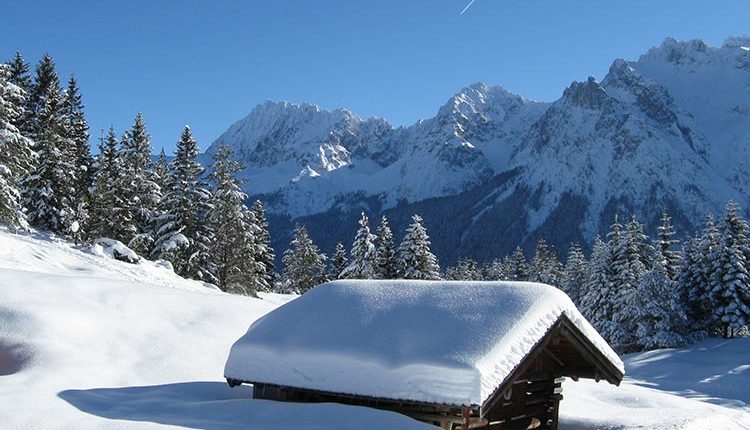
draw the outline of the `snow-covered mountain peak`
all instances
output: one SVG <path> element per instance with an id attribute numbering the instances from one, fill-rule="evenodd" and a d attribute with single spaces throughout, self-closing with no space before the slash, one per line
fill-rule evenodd
<path id="1" fill-rule="evenodd" d="M 575 81 L 563 92 L 563 99 L 568 101 L 575 106 L 581 107 L 594 110 L 602 107 L 608 96 L 606 91 L 598 81 L 594 77 L 590 77 L 584 82 L 579 82 Z"/>
<path id="2" fill-rule="evenodd" d="M 677 64 L 693 64 L 705 61 L 707 55 L 711 49 L 704 41 L 698 39 L 682 41 L 672 37 L 667 37 L 659 46 L 651 49 L 641 57 L 641 61 L 647 60 Z"/>
<path id="3" fill-rule="evenodd" d="M 743 50 L 747 51 L 750 50 L 750 36 L 746 36 L 730 36 L 726 38 L 722 45 L 722 48 L 746 48 Z"/>

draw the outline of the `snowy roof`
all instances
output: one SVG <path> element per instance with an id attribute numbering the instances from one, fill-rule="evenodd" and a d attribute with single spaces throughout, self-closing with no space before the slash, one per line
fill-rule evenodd
<path id="1" fill-rule="evenodd" d="M 323 284 L 256 321 L 232 347 L 225 369 L 225 377 L 235 380 L 373 397 L 459 405 L 480 405 L 487 400 L 558 320 L 565 315 L 612 365 L 624 374 L 624 364 L 606 342 L 584 318 L 565 294 L 556 288 L 543 284 L 516 282 L 475 282 L 346 280 Z"/>

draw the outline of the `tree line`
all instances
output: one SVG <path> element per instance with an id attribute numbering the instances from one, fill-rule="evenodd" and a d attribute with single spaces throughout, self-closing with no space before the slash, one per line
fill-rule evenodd
<path id="1" fill-rule="evenodd" d="M 333 279 L 397 279 L 438 280 L 442 278 L 437 258 L 431 251 L 429 237 L 419 215 L 413 215 L 411 224 L 407 228 L 402 242 L 397 248 L 386 216 L 382 217 L 376 234 L 371 233 L 368 216 L 363 211 L 349 257 L 342 242 L 337 243 L 333 257 L 329 259 L 313 242 L 304 226 L 296 226 L 288 251 L 284 252 L 283 258 L 284 268 L 277 288 L 279 292 L 290 293 L 304 293 L 319 284 Z"/>
<path id="2" fill-rule="evenodd" d="M 519 247 L 510 255 L 487 264 L 479 264 L 468 258 L 447 269 L 444 275 L 447 279 L 474 280 L 507 280 L 541 282 L 556 286 L 565 291 L 585 316 L 612 346 L 621 353 L 668 347 L 679 347 L 707 335 L 718 335 L 728 338 L 747 333 L 750 320 L 750 239 L 747 221 L 742 218 L 738 204 L 729 201 L 720 222 L 716 223 L 711 215 L 707 216 L 704 228 L 680 246 L 668 214 L 664 210 L 657 236 L 652 242 L 645 234 L 643 225 L 634 218 L 622 225 L 616 217 L 605 240 L 597 236 L 594 242 L 591 255 L 587 260 L 579 244 L 572 244 L 563 263 L 553 249 L 540 239 L 530 262 Z"/>
<path id="3" fill-rule="evenodd" d="M 210 174 L 205 175 L 205 168 L 197 161 L 198 147 L 189 127 L 185 127 L 178 141 L 173 159 L 167 162 L 163 149 L 155 163 L 152 156 L 151 140 L 143 117 L 138 113 L 132 126 L 119 137 L 112 127 L 100 138 L 98 155 L 93 157 L 89 145 L 89 130 L 79 89 L 74 76 L 62 87 L 51 56 L 45 55 L 37 64 L 34 75 L 19 52 L 12 60 L 0 66 L 0 223 L 16 231 L 37 228 L 77 242 L 88 242 L 104 237 L 120 241 L 144 257 L 169 261 L 178 275 L 215 284 L 226 291 L 247 294 L 271 290 L 274 280 L 274 256 L 263 206 L 258 200 L 250 208 L 246 204 L 247 196 L 242 190 L 243 183 L 237 176 L 241 168 L 225 145 L 215 152 Z"/>

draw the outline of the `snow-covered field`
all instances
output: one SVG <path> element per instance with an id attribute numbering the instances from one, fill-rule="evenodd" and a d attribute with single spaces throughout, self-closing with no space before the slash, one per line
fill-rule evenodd
<path id="1" fill-rule="evenodd" d="M 229 348 L 246 330 L 251 322 L 292 298 L 278 295 L 263 295 L 262 300 L 224 294 L 197 282 L 183 280 L 164 268 L 149 262 L 133 265 L 84 253 L 48 239 L 17 236 L 0 231 L 0 429 L 77 429 L 185 428 L 214 430 L 236 428 L 271 429 L 362 429 L 424 429 L 433 428 L 390 412 L 331 404 L 290 404 L 250 399 L 251 387 L 229 389 L 221 377 Z M 750 429 L 750 339 L 724 341 L 712 339 L 685 350 L 663 350 L 624 357 L 628 374 L 621 387 L 591 381 L 565 382 L 560 429 L 634 429 L 639 428 Z"/>

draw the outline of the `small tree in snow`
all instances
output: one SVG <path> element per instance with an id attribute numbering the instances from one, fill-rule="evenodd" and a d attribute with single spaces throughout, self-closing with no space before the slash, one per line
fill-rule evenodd
<path id="1" fill-rule="evenodd" d="M 127 206 L 125 170 L 123 165 L 122 154 L 119 149 L 119 144 L 114 129 L 110 128 L 106 136 L 101 138 L 97 163 L 97 170 L 93 179 L 93 188 L 89 208 L 87 231 L 89 239 L 96 239 L 102 237 L 113 239 L 126 243 L 135 233 L 135 227 Z"/>
<path id="2" fill-rule="evenodd" d="M 485 277 L 487 280 L 496 281 L 504 280 L 505 276 L 503 267 L 503 263 L 501 259 L 495 258 L 490 264 L 487 270 Z"/>
<path id="3" fill-rule="evenodd" d="M 8 65 L 0 64 L 0 223 L 8 226 L 12 229 L 28 229 L 28 223 L 22 209 L 21 194 L 24 179 L 29 172 L 33 165 L 35 154 L 32 150 L 33 143 L 21 134 L 17 125 L 24 112 L 24 91 L 10 81 L 10 71 Z"/>
<path id="4" fill-rule="evenodd" d="M 281 292 L 288 293 L 305 293 L 317 285 L 326 281 L 325 268 L 326 256 L 320 252 L 317 246 L 313 243 L 304 227 L 299 226 L 295 228 L 293 236 L 289 249 L 285 251 L 282 260 L 284 264 L 284 269 L 282 275 Z"/>
<path id="5" fill-rule="evenodd" d="M 588 276 L 581 295 L 581 303 L 580 310 L 593 326 L 609 341 L 613 330 L 612 323 L 615 292 L 610 271 L 612 259 L 610 246 L 597 236 L 592 251 Z"/>
<path id="6" fill-rule="evenodd" d="M 157 224 L 155 247 L 151 254 L 152 258 L 166 259 L 172 263 L 177 274 L 186 277 L 211 282 L 215 281 L 210 265 L 210 255 L 211 231 L 204 218 L 206 213 L 210 208 L 211 193 L 206 189 L 206 183 L 201 180 L 204 169 L 197 160 L 198 148 L 190 129 L 186 126 L 177 145 L 174 159 L 171 163 L 166 192 L 160 203 L 160 215 Z"/>
<path id="7" fill-rule="evenodd" d="M 666 269 L 664 258 L 657 258 L 652 269 L 644 275 L 638 287 L 637 292 L 634 297 L 634 307 L 637 321 L 636 335 L 638 344 L 644 349 L 648 350 L 660 348 L 677 348 L 685 345 L 686 339 L 682 333 L 686 325 L 686 320 L 678 299 L 678 292 Z"/>
<path id="8" fill-rule="evenodd" d="M 153 168 L 151 142 L 143 117 L 139 112 L 135 118 L 133 125 L 123 138 L 122 145 L 124 172 L 128 184 L 126 198 L 129 202 L 128 209 L 135 228 L 135 235 L 129 239 L 129 247 L 142 254 L 152 251 L 154 240 L 153 222 L 158 214 L 158 207 L 162 190 L 157 182 Z"/>
<path id="9" fill-rule="evenodd" d="M 276 257 L 274 250 L 271 246 L 270 231 L 264 208 L 260 200 L 256 200 L 252 207 L 253 214 L 255 223 L 258 229 L 258 234 L 256 238 L 257 255 L 256 260 L 264 266 L 263 275 L 265 279 L 265 283 L 270 286 L 274 284 L 277 276 L 274 261 Z"/>
<path id="10" fill-rule="evenodd" d="M 581 305 L 584 286 L 587 281 L 589 270 L 588 264 L 581 248 L 578 244 L 572 244 L 569 250 L 567 261 L 565 266 L 563 278 L 560 284 L 560 288 L 566 293 L 577 306 Z"/>
<path id="11" fill-rule="evenodd" d="M 529 277 L 529 270 L 527 261 L 522 249 L 520 247 L 516 247 L 514 251 L 507 260 L 508 266 L 504 272 L 507 280 L 514 281 L 527 281 Z"/>
<path id="12" fill-rule="evenodd" d="M 214 184 L 211 207 L 207 214 L 207 219 L 213 233 L 213 240 L 210 246 L 210 251 L 212 270 L 215 276 L 217 285 L 225 291 L 248 295 L 256 295 L 257 290 L 266 291 L 270 288 L 265 279 L 265 266 L 257 260 L 257 239 L 259 232 L 252 212 L 244 203 L 248 196 L 241 190 L 242 182 L 236 176 L 241 169 L 241 164 L 232 159 L 232 153 L 228 146 L 222 144 L 215 153 L 213 168 L 210 178 Z"/>
<path id="13" fill-rule="evenodd" d="M 336 246 L 334 255 L 331 259 L 331 266 L 329 276 L 332 279 L 338 279 L 347 267 L 348 263 L 347 253 L 344 245 L 339 241 Z"/>
<path id="14" fill-rule="evenodd" d="M 540 239 L 537 244 L 534 256 L 529 265 L 529 269 L 528 280 L 532 282 L 538 282 L 559 287 L 563 276 L 561 264 L 554 250 L 548 247 L 544 239 Z"/>
<path id="15" fill-rule="evenodd" d="M 656 243 L 656 249 L 665 263 L 665 269 L 670 279 L 675 280 L 677 279 L 682 257 L 680 253 L 675 249 L 679 241 L 674 238 L 675 233 L 671 223 L 671 218 L 665 208 L 662 213 L 662 222 L 658 229 L 658 237 Z"/>
<path id="16" fill-rule="evenodd" d="M 404 279 L 412 279 L 435 280 L 440 279 L 440 268 L 438 264 L 437 259 L 430 249 L 430 242 L 426 230 L 422 225 L 422 218 L 418 215 L 413 215 L 412 222 L 406 231 L 406 234 L 398 249 L 399 257 L 401 264 L 400 276 Z"/>
<path id="17" fill-rule="evenodd" d="M 375 278 L 380 279 L 396 279 L 398 275 L 399 262 L 398 261 L 396 247 L 392 232 L 390 228 L 386 217 L 383 216 L 377 230 L 376 247 Z"/>
<path id="18" fill-rule="evenodd" d="M 750 321 L 750 277 L 748 259 L 750 244 L 748 240 L 748 225 L 739 215 L 739 207 L 731 200 L 727 205 L 724 217 L 719 229 L 720 237 L 719 246 L 712 256 L 713 270 L 709 277 L 711 287 L 710 296 L 714 305 L 713 310 L 714 320 L 719 323 L 725 338 L 734 336 L 736 331 L 746 326 Z"/>
<path id="19" fill-rule="evenodd" d="M 359 223 L 360 226 L 357 232 L 351 251 L 351 260 L 348 266 L 342 272 L 339 276 L 342 278 L 359 279 L 371 279 L 375 277 L 376 254 L 375 243 L 376 236 L 370 232 L 368 218 L 362 211 Z"/>

